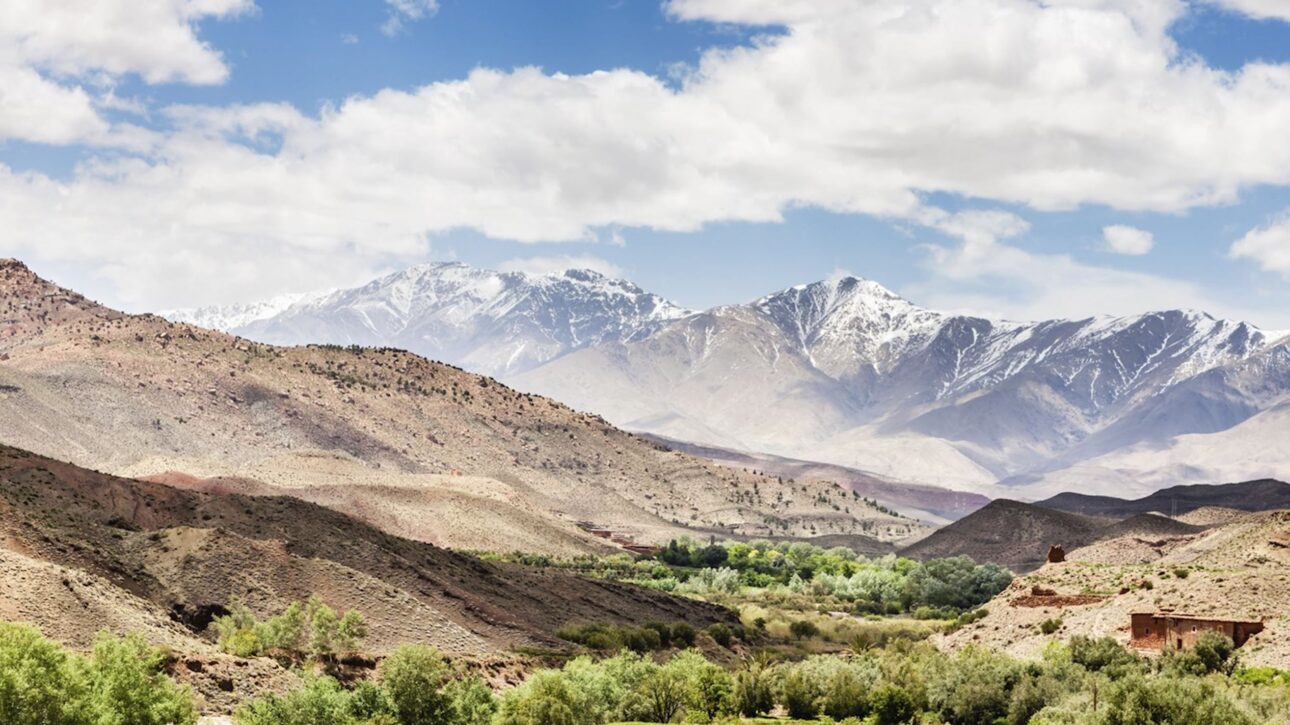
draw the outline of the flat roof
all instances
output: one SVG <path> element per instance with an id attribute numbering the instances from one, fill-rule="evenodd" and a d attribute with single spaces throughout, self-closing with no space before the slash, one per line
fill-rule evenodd
<path id="1" fill-rule="evenodd" d="M 1154 612 L 1132 612 L 1130 616 L 1151 616 L 1157 618 L 1167 618 L 1184 620 L 1221 622 L 1247 624 L 1262 624 L 1264 620 L 1258 619 L 1246 619 L 1217 616 L 1184 614 L 1168 611 L 1158 611 Z"/>

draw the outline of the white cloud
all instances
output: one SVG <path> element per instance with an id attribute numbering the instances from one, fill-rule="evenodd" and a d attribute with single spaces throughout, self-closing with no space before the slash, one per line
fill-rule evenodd
<path id="1" fill-rule="evenodd" d="M 1153 234 L 1148 231 L 1125 225 L 1112 225 L 1102 228 L 1104 246 L 1105 250 L 1116 254 L 1132 256 L 1146 255 L 1154 248 L 1155 242 Z"/>
<path id="2" fill-rule="evenodd" d="M 98 0 L 86 3 L 7 0 L 0 4 L 0 140 L 13 139 L 49 144 L 93 143 L 110 144 L 121 142 L 98 112 L 93 96 L 83 84 L 102 85 L 127 74 L 137 74 L 149 83 L 178 82 L 207 84 L 223 82 L 229 71 L 219 52 L 197 38 L 193 24 L 205 17 L 229 17 L 253 9 L 251 0 Z M 110 93 L 102 95 L 105 105 L 114 102 Z"/>
<path id="3" fill-rule="evenodd" d="M 381 26 L 381 31 L 388 36 L 394 36 L 403 30 L 407 22 L 420 20 L 434 15 L 439 9 L 437 0 L 384 0 L 389 9 L 386 22 Z"/>
<path id="4" fill-rule="evenodd" d="M 1066 254 L 1037 253 L 990 238 L 979 227 L 959 236 L 965 241 L 956 246 L 928 245 L 929 256 L 925 265 L 929 278 L 904 290 L 908 296 L 934 308 L 978 315 L 1023 320 L 1067 318 L 1082 319 L 1094 314 L 1123 315 L 1183 307 L 1197 308 L 1240 319 L 1284 323 L 1286 315 L 1271 321 L 1265 311 L 1255 311 L 1214 298 L 1197 284 L 1152 275 L 1084 263 Z"/>
<path id="5" fill-rule="evenodd" d="M 536 275 L 556 274 L 572 269 L 588 269 L 613 278 L 620 278 L 624 276 L 621 268 L 610 262 L 598 257 L 586 255 L 556 255 L 552 256 L 539 256 L 507 260 L 498 266 L 498 270 L 504 272 L 523 272 Z"/>
<path id="6" fill-rule="evenodd" d="M 590 240 L 598 230 L 638 227 L 688 232 L 719 221 L 774 222 L 799 205 L 915 221 L 967 238 L 963 252 L 990 251 L 1027 228 L 1015 214 L 929 212 L 923 201 L 933 191 L 1045 210 L 1100 203 L 1123 209 L 1173 211 L 1231 201 L 1248 185 L 1290 185 L 1290 65 L 1253 64 L 1232 74 L 1180 54 L 1165 31 L 1188 7 L 1180 0 L 813 0 L 673 0 L 667 7 L 675 18 L 789 26 L 746 47 L 710 50 L 679 82 L 624 69 L 574 75 L 481 69 L 460 80 L 351 98 L 312 114 L 283 105 L 170 109 L 171 127 L 139 153 L 93 156 L 65 181 L 0 168 L 0 251 L 30 258 L 132 266 L 119 294 L 135 306 L 179 306 L 273 293 L 285 267 L 333 285 L 337 269 L 369 269 L 416 259 L 434 234 L 467 227 L 491 237 L 527 241 Z M 228 71 L 216 53 L 194 38 L 169 59 L 106 56 L 147 77 L 213 81 Z M 57 139 L 97 133 L 93 118 L 69 112 Z M 392 4 L 392 18 L 426 17 L 433 3 Z M 179 247 L 200 273 L 177 275 L 166 259 Z M 237 253 L 263 260 L 258 270 L 239 265 L 224 285 L 221 271 L 234 267 Z M 190 15 L 171 16 L 191 36 Z M 175 0 L 156 0 L 154 6 L 194 8 Z M 229 0 L 213 9 L 230 12 L 244 4 Z"/>
<path id="7" fill-rule="evenodd" d="M 1213 3 L 1231 10 L 1245 14 L 1258 19 L 1276 19 L 1290 21 L 1290 3 L 1285 0 L 1209 0 Z"/>
<path id="8" fill-rule="evenodd" d="M 1231 255 L 1240 258 L 1247 258 L 1256 262 L 1262 269 L 1281 274 L 1290 280 L 1290 210 L 1287 211 L 1266 225 L 1252 230 L 1231 246 Z"/>

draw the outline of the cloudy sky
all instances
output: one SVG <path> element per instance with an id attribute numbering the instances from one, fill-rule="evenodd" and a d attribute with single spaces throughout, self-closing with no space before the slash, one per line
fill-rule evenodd
<path id="1" fill-rule="evenodd" d="M 133 311 L 240 301 L 349 284 L 426 260 L 455 259 L 482 266 L 540 271 L 585 265 L 622 276 L 693 308 L 751 299 L 774 289 L 846 271 L 877 280 L 926 305 L 1023 319 L 1187 307 L 1290 329 L 1290 0 L 566 0 L 96 0 L 7 0 L 0 4 L 0 256 L 19 256 L 45 275 Z"/>

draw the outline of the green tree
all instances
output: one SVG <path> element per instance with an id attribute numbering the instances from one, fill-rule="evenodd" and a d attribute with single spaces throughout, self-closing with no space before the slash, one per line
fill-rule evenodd
<path id="1" fill-rule="evenodd" d="M 68 725 L 82 721 L 83 714 L 77 710 L 84 703 L 86 684 L 75 660 L 60 646 L 44 638 L 37 629 L 28 625 L 0 622 L 0 722 L 22 725 Z"/>
<path id="2" fill-rule="evenodd" d="M 497 700 L 483 680 L 477 677 L 466 677 L 452 680 L 443 690 L 451 705 L 451 725 L 476 725 L 490 722 L 497 709 Z"/>
<path id="3" fill-rule="evenodd" d="M 754 717 L 768 713 L 774 705 L 774 696 L 768 673 L 761 665 L 755 663 L 738 671 L 735 676 L 733 696 L 734 706 L 738 713 L 746 717 Z"/>
<path id="4" fill-rule="evenodd" d="M 379 680 L 388 693 L 398 720 L 404 725 L 440 725 L 450 722 L 452 715 L 452 703 L 443 689 L 450 674 L 448 666 L 437 651 L 421 645 L 405 645 L 398 648 L 381 662 L 378 673 Z"/>
<path id="5" fill-rule="evenodd" d="M 336 680 L 325 676 L 306 675 L 303 686 L 280 696 L 270 693 L 243 705 L 236 713 L 235 720 L 238 725 L 353 725 L 350 698 Z"/>
<path id="6" fill-rule="evenodd" d="M 95 714 L 95 725 L 183 725 L 196 722 L 197 714 L 189 692 L 179 687 L 162 672 L 162 656 L 137 635 L 118 638 L 105 632 L 97 636 L 88 664 L 90 683 L 90 701 Z"/>

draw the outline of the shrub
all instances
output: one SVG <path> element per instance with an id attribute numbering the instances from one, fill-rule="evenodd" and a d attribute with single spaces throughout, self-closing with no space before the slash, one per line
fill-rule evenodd
<path id="1" fill-rule="evenodd" d="M 1173 571 L 1174 576 L 1179 579 L 1185 579 L 1189 577 L 1190 571 L 1184 568 L 1175 568 Z"/>
<path id="2" fill-rule="evenodd" d="M 59 645 L 46 639 L 33 627 L 0 621 L 0 723 L 69 723 L 74 721 L 86 695 L 86 683 L 77 662 Z"/>
<path id="3" fill-rule="evenodd" d="M 243 705 L 236 713 L 235 720 L 239 725 L 349 725 L 352 721 L 347 694 L 334 679 L 324 676 L 307 676 L 303 686 L 281 696 L 270 693 Z"/>
<path id="4" fill-rule="evenodd" d="M 696 632 L 693 626 L 686 622 L 677 622 L 671 626 L 671 639 L 677 643 L 677 646 L 691 647 L 695 644 Z"/>
<path id="5" fill-rule="evenodd" d="M 917 708 L 911 696 L 904 689 L 889 683 L 884 683 L 876 688 L 870 693 L 869 704 L 870 713 L 875 721 L 875 725 L 903 725 L 912 721 L 917 712 Z"/>
<path id="6" fill-rule="evenodd" d="M 1095 639 L 1082 635 L 1076 635 L 1068 642 L 1071 660 L 1091 672 L 1101 672 L 1105 670 L 1114 677 L 1132 670 L 1141 669 L 1143 663 L 1141 658 L 1121 645 L 1112 636 Z"/>
<path id="7" fill-rule="evenodd" d="M 1128 725 L 1138 723 L 1170 723 L 1174 725 L 1207 725 L 1221 722 L 1225 725 L 1252 725 L 1255 721 L 1239 709 L 1222 693 L 1205 681 L 1195 678 L 1181 678 L 1163 677 L 1150 679 L 1136 675 L 1113 682 L 1106 695 L 1103 721 L 1109 725 Z"/>
<path id="8" fill-rule="evenodd" d="M 1017 663 L 1001 655 L 970 646 L 955 657 L 938 661 L 929 674 L 928 691 L 929 705 L 942 717 L 954 723 L 991 723 L 997 719 L 1006 717 L 1010 703 L 1012 688 L 1020 676 L 1020 669 Z"/>
<path id="9" fill-rule="evenodd" d="M 182 689 L 162 673 L 162 656 L 138 635 L 131 635 L 121 639 L 103 631 L 96 639 L 88 663 L 90 702 L 98 725 L 177 725 L 196 722 L 197 714 L 189 691 Z"/>
<path id="10" fill-rule="evenodd" d="M 490 722 L 497 709 L 497 701 L 492 692 L 482 679 L 475 676 L 451 680 L 443 690 L 450 703 L 452 716 L 450 722 L 454 725 L 473 725 Z"/>
<path id="11" fill-rule="evenodd" d="M 735 637 L 731 628 L 723 623 L 718 623 L 708 627 L 706 632 L 717 644 L 728 649 Z"/>
<path id="12" fill-rule="evenodd" d="M 754 665 L 737 672 L 734 679 L 733 702 L 736 712 L 746 717 L 755 717 L 768 713 L 774 705 L 774 696 L 767 672 L 760 666 Z"/>
<path id="13" fill-rule="evenodd" d="M 799 664 L 786 667 L 781 673 L 779 700 L 786 710 L 790 717 L 808 720 L 816 718 L 819 713 L 819 701 L 822 695 L 820 683 L 806 668 Z"/>
<path id="14" fill-rule="evenodd" d="M 236 597 L 230 601 L 228 614 L 214 619 L 211 625 L 217 636 L 218 644 L 223 651 L 238 657 L 251 657 L 273 652 L 278 652 L 292 658 L 307 655 L 322 659 L 355 651 L 367 634 L 366 622 L 360 612 L 351 609 L 340 616 L 315 594 L 304 602 L 293 602 L 281 613 L 261 623 L 244 603 Z"/>
<path id="15" fill-rule="evenodd" d="M 161 672 L 162 656 L 137 635 L 118 638 L 105 632 L 99 635 L 88 658 L 70 654 L 59 645 L 44 638 L 34 627 L 0 622 L 0 722 L 22 725 L 79 725 L 84 722 L 99 725 L 185 725 L 196 722 L 196 712 L 189 690 L 179 687 Z"/>
<path id="16" fill-rule="evenodd" d="M 1039 626 L 1040 631 L 1045 635 L 1052 635 L 1060 629 L 1063 623 L 1061 619 L 1055 619 L 1051 618 L 1043 621 Z"/>
<path id="17" fill-rule="evenodd" d="M 819 629 L 812 621 L 802 619 L 792 622 L 790 626 L 790 631 L 793 637 L 798 640 L 817 637 L 819 633 Z"/>
<path id="18" fill-rule="evenodd" d="M 406 645 L 398 648 L 381 662 L 378 672 L 379 680 L 388 693 L 395 714 L 400 722 L 406 725 L 435 724 L 447 722 L 452 715 L 452 704 L 448 695 L 442 689 L 448 679 L 449 669 L 440 654 L 431 648 L 419 645 Z"/>

